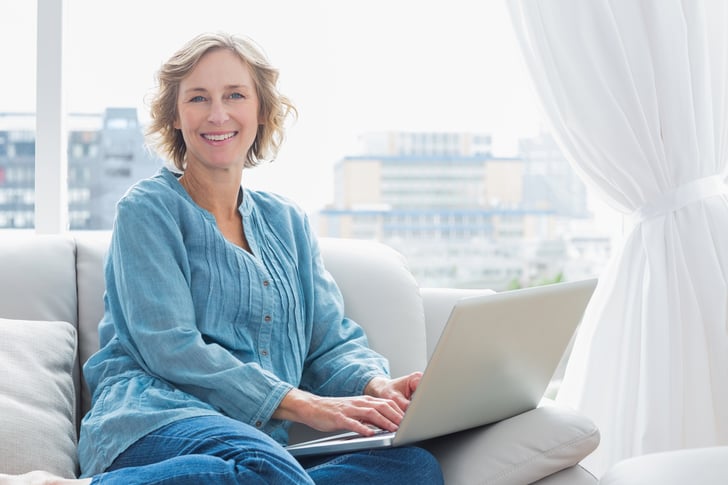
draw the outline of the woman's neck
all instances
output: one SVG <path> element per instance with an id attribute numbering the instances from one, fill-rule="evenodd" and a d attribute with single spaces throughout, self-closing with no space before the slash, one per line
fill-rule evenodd
<path id="1" fill-rule="evenodd" d="M 238 176 L 231 175 L 227 172 L 219 174 L 200 173 L 196 171 L 187 169 L 178 180 L 193 200 L 201 207 L 212 213 L 218 220 L 223 219 L 227 220 L 238 217 L 239 195 L 242 173 Z"/>
<path id="2" fill-rule="evenodd" d="M 252 252 L 244 232 L 242 217 L 239 211 L 239 197 L 242 172 L 237 176 L 208 177 L 206 172 L 201 175 L 197 172 L 188 170 L 178 180 L 190 196 L 198 205 L 212 214 L 215 218 L 218 229 L 227 240 L 249 252 Z"/>

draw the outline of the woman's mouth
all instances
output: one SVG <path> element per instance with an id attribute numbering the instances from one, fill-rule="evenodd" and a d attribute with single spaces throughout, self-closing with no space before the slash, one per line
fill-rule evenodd
<path id="1" fill-rule="evenodd" d="M 209 141 L 218 142 L 224 141 L 229 139 L 233 137 L 237 134 L 237 130 L 232 132 L 222 133 L 208 133 L 202 134 L 202 137 Z"/>

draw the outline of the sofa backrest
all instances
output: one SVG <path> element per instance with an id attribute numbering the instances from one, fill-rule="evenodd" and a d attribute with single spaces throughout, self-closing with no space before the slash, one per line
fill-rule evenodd
<path id="1" fill-rule="evenodd" d="M 347 315 L 363 326 L 367 333 L 371 346 L 389 359 L 393 376 L 424 369 L 427 353 L 424 309 L 418 286 L 407 266 L 403 256 L 387 246 L 377 242 L 330 238 L 322 238 L 320 242 L 323 262 L 338 284 L 344 297 Z M 103 263 L 110 236 L 109 232 L 75 232 L 78 288 L 79 357 L 83 363 L 98 349 L 97 325 L 103 314 L 103 296 L 104 288 Z M 89 407 L 89 395 L 84 386 L 81 395 L 83 413 Z"/>
<path id="2" fill-rule="evenodd" d="M 78 349 L 79 359 L 82 364 L 99 349 L 98 332 L 98 326 L 104 311 L 103 297 L 105 289 L 104 271 L 103 266 L 110 239 L 110 232 L 104 231 L 74 233 L 76 244 L 76 264 L 78 299 L 78 324 L 79 328 Z M 86 384 L 82 382 L 81 395 L 81 415 L 85 414 L 90 407 L 90 395 Z"/>
<path id="3" fill-rule="evenodd" d="M 28 325 L 28 333 L 34 341 L 40 335 L 54 335 L 59 333 L 57 322 L 68 322 L 78 331 L 77 296 L 75 254 L 75 241 L 68 235 L 38 235 L 25 231 L 3 231 L 0 235 L 0 318 L 16 320 L 18 324 Z M 63 413 L 63 399 L 58 396 L 39 396 L 36 406 L 45 400 L 55 405 L 45 417 L 53 417 L 52 422 L 63 421 L 63 417 L 72 419 L 71 428 L 75 431 L 80 421 L 81 384 L 79 359 L 73 356 L 76 345 L 70 347 L 63 342 L 45 342 L 41 340 L 38 346 L 29 345 L 40 353 L 51 347 L 56 351 L 58 370 L 64 368 L 63 361 L 73 362 L 71 395 L 66 396 L 70 415 Z M 33 377 L 39 386 L 41 382 L 56 381 L 52 370 L 44 369 L 38 360 L 45 362 L 48 357 L 37 356 L 26 356 L 26 371 L 31 372 L 40 369 L 48 371 L 45 375 Z M 66 464 L 53 463 L 56 471 L 67 470 L 75 467 L 75 452 Z M 28 374 L 12 376 L 20 388 L 26 385 L 23 380 Z M 63 436 L 63 426 L 56 430 L 45 430 L 55 437 Z M 59 446 L 59 441 L 46 436 L 49 446 Z M 47 323 L 47 330 L 42 332 L 37 325 Z M 24 452 L 24 447 L 16 443 L 20 454 Z M 32 439 L 35 434 L 29 433 L 24 439 Z M 24 391 L 18 390 L 13 396 L 21 395 Z M 61 387 L 54 387 L 56 393 Z M 49 387 L 48 392 L 53 394 Z"/>
<path id="4" fill-rule="evenodd" d="M 75 245 L 71 236 L 43 236 L 21 231 L 3 231 L 0 237 L 0 317 L 6 318 L 28 320 L 65 321 L 77 326 L 77 294 L 75 282 Z"/>
<path id="5" fill-rule="evenodd" d="M 374 241 L 331 238 L 321 238 L 320 244 L 325 266 L 334 278 L 342 292 L 345 304 L 346 314 L 365 329 L 371 346 L 389 359 L 392 376 L 398 376 L 424 369 L 427 362 L 426 329 L 424 307 L 419 287 L 403 256 L 390 247 Z"/>
<path id="6" fill-rule="evenodd" d="M 0 318 L 70 322 L 78 329 L 78 360 L 81 365 L 98 349 L 97 326 L 103 314 L 103 294 L 105 289 L 103 265 L 110 238 L 109 231 L 75 232 L 69 235 L 40 236 L 27 232 L 8 231 L 0 236 Z M 338 284 L 344 297 L 347 315 L 363 326 L 367 333 L 371 346 L 389 359 L 392 374 L 396 376 L 425 368 L 427 356 L 426 329 L 423 302 L 417 283 L 408 268 L 402 255 L 384 244 L 368 241 L 331 238 L 321 238 L 320 243 L 324 263 Z M 88 410 L 90 399 L 86 388 L 80 383 L 78 365 L 75 371 L 81 415 Z"/>

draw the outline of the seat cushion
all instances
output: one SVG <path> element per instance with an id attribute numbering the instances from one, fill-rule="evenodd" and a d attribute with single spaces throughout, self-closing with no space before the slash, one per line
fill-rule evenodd
<path id="1" fill-rule="evenodd" d="M 474 484 L 503 485 L 528 484 L 574 466 L 598 447 L 600 437 L 598 430 L 592 421 L 569 408 L 545 400 L 540 407 L 494 424 L 457 433 L 426 442 L 425 447 L 431 451 L 441 463 L 446 483 L 467 485 Z M 571 483 L 566 481 L 558 483 Z"/>
<path id="2" fill-rule="evenodd" d="M 76 353 L 76 329 L 70 323 L 54 321 L 35 321 L 0 319 L 0 473 L 21 473 L 38 469 L 46 470 L 64 477 L 74 477 L 77 471 L 75 410 L 76 394 L 74 387 L 73 372 Z"/>

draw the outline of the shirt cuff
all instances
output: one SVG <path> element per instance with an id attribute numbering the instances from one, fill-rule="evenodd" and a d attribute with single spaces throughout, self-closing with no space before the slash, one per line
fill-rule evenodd
<path id="1" fill-rule="evenodd" d="M 257 414 L 254 415 L 249 423 L 257 429 L 262 430 L 270 420 L 273 414 L 277 409 L 285 396 L 293 387 L 291 384 L 284 382 L 279 382 L 272 390 L 261 406 Z"/>

